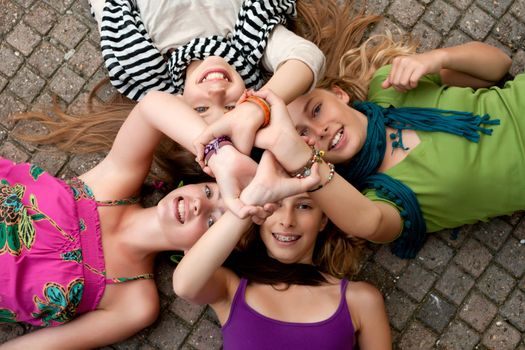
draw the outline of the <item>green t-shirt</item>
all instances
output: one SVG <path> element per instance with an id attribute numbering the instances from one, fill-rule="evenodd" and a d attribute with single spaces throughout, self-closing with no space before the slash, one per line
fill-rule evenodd
<path id="1" fill-rule="evenodd" d="M 438 75 L 423 77 L 417 88 L 405 93 L 396 92 L 393 88 L 385 90 L 380 86 L 390 72 L 390 66 L 385 66 L 376 72 L 370 84 L 369 100 L 385 107 L 432 107 L 451 110 L 470 111 L 480 115 L 487 114 L 501 120 L 501 125 L 490 126 L 494 130 L 492 135 L 481 135 L 479 143 L 472 142 L 463 137 L 440 132 L 416 131 L 421 141 L 404 160 L 386 171 L 388 175 L 401 181 L 413 190 L 417 197 L 429 232 L 433 232 L 444 228 L 452 228 L 497 216 L 511 213 L 525 208 L 525 115 L 519 115 L 525 112 L 525 74 L 521 74 L 502 88 L 495 87 L 480 89 L 449 87 L 442 84 Z M 363 192 L 371 199 L 377 200 L 376 193 L 372 190 Z"/>

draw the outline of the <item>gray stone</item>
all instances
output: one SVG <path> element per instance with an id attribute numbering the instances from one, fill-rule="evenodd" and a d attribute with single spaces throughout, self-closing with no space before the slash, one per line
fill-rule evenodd
<path id="1" fill-rule="evenodd" d="M 57 20 L 57 16 L 55 11 L 50 7 L 41 1 L 37 1 L 35 5 L 31 9 L 29 13 L 24 17 L 24 22 L 26 23 L 42 35 L 47 34 L 53 26 Z"/>
<path id="2" fill-rule="evenodd" d="M 7 35 L 7 42 L 10 44 L 24 55 L 27 56 L 31 53 L 34 47 L 40 42 L 41 38 L 39 34 L 35 32 L 29 27 L 23 23 L 19 23 L 10 34 Z"/>
<path id="3" fill-rule="evenodd" d="M 471 232 L 481 242 L 493 250 L 498 250 L 503 244 L 505 240 L 513 229 L 514 228 L 502 220 L 497 218 L 486 223 L 481 223 L 474 226 Z"/>
<path id="4" fill-rule="evenodd" d="M 201 305 L 197 305 L 192 303 L 190 303 L 181 298 L 177 297 L 169 307 L 171 311 L 184 320 L 190 324 L 194 324 L 200 317 L 204 311 L 205 306 Z"/>
<path id="5" fill-rule="evenodd" d="M 447 34 L 452 28 L 460 16 L 460 12 L 455 8 L 442 0 L 437 0 L 432 2 L 430 6 L 426 10 L 423 19 L 433 28 L 437 31 L 442 34 Z"/>
<path id="6" fill-rule="evenodd" d="M 0 45 L 0 72 L 10 77 L 14 76 L 19 68 L 23 63 L 23 59 L 20 53 L 13 51 L 10 46 L 4 45 Z"/>
<path id="7" fill-rule="evenodd" d="M 391 253 L 390 249 L 388 245 L 382 245 L 380 249 L 375 253 L 374 260 L 391 273 L 397 276 L 408 264 L 408 260 L 399 258 Z"/>
<path id="8" fill-rule="evenodd" d="M 51 91 L 55 93 L 67 102 L 71 102 L 80 91 L 85 82 L 84 79 L 79 76 L 74 72 L 70 69 L 66 67 L 62 67 L 54 76 L 53 80 L 51 81 L 50 86 Z"/>
<path id="9" fill-rule="evenodd" d="M 23 13 L 21 8 L 12 1 L 10 0 L 0 0 L 0 5 L 2 9 L 0 12 L 0 37 L 1 37 L 11 30 L 21 17 Z"/>
<path id="10" fill-rule="evenodd" d="M 493 30 L 494 34 L 500 41 L 508 46 L 513 49 L 525 49 L 525 25 L 517 21 L 513 16 L 509 15 L 505 15 L 497 24 Z"/>
<path id="11" fill-rule="evenodd" d="M 490 30 L 494 25 L 494 19 L 476 6 L 471 6 L 467 11 L 465 15 L 461 21 L 459 27 L 465 32 L 471 36 L 476 40 L 482 40 L 486 37 Z"/>
<path id="12" fill-rule="evenodd" d="M 482 342 L 487 348 L 492 349 L 502 349 L 500 350 L 509 349 L 514 349 L 519 343 L 521 339 L 521 335 L 519 331 L 503 320 L 497 319 L 486 332 L 483 337 Z"/>
<path id="13" fill-rule="evenodd" d="M 417 318 L 437 332 L 441 334 L 455 313 L 456 307 L 448 302 L 437 294 L 431 292 L 425 299 L 422 304 L 417 313 Z"/>
<path id="14" fill-rule="evenodd" d="M 71 49 L 75 47 L 81 41 L 83 37 L 87 34 L 88 30 L 85 25 L 73 16 L 67 15 L 60 19 L 58 25 L 53 28 L 51 32 L 51 36 L 57 40 L 63 45 Z"/>
<path id="15" fill-rule="evenodd" d="M 62 49 L 56 47 L 48 42 L 44 41 L 35 51 L 35 55 L 31 56 L 28 61 L 34 67 L 40 72 L 42 76 L 47 78 L 51 76 L 60 66 L 63 62 L 64 53 Z"/>
<path id="16" fill-rule="evenodd" d="M 514 275 L 514 277 L 520 277 L 525 271 L 525 244 L 522 244 L 517 240 L 511 237 L 504 245 L 496 255 L 496 261 L 499 263 Z"/>
<path id="17" fill-rule="evenodd" d="M 435 237 L 436 236 L 431 235 L 419 253 L 418 252 L 417 260 L 428 269 L 438 272 L 441 272 L 448 263 L 453 256 L 454 252 L 453 250 L 440 240 Z"/>
<path id="18" fill-rule="evenodd" d="M 509 298 L 501 309 L 500 314 L 516 328 L 523 333 L 525 333 L 525 293 L 517 289 Z"/>
<path id="19" fill-rule="evenodd" d="M 493 319 L 497 312 L 497 307 L 481 294 L 474 292 L 470 296 L 465 303 L 459 313 L 459 315 L 462 319 L 479 332 L 483 332 Z"/>
<path id="20" fill-rule="evenodd" d="M 432 332 L 426 329 L 418 322 L 413 322 L 408 326 L 406 330 L 401 337 L 399 341 L 398 349 L 401 350 L 431 349 L 432 349 L 437 339 L 436 335 Z"/>
<path id="21" fill-rule="evenodd" d="M 102 57 L 99 48 L 95 46 L 88 42 L 84 42 L 86 43 L 81 44 L 73 56 L 69 61 L 69 65 L 84 78 L 89 78 L 95 73 L 102 63 Z"/>
<path id="22" fill-rule="evenodd" d="M 40 92 L 45 85 L 46 81 L 26 67 L 21 68 L 15 76 L 8 85 L 8 89 L 28 104 L 32 102 Z"/>
<path id="23" fill-rule="evenodd" d="M 478 282 L 478 288 L 487 296 L 497 303 L 502 303 L 506 298 L 512 289 L 516 281 L 510 275 L 500 268 L 494 265 L 490 265 L 485 272 L 481 278 Z"/>
<path id="24" fill-rule="evenodd" d="M 468 350 L 475 349 L 475 347 L 481 339 L 479 333 L 478 333 L 470 328 L 464 323 L 460 321 L 456 320 L 451 323 L 447 329 L 440 338 L 437 343 L 437 349 L 450 350 Z"/>
<path id="25" fill-rule="evenodd" d="M 456 304 L 460 304 L 473 286 L 475 282 L 469 275 L 465 273 L 454 264 L 449 264 L 447 268 L 444 272 L 441 277 L 438 281 L 435 288 L 456 303 Z"/>
<path id="26" fill-rule="evenodd" d="M 426 293 L 429 291 L 436 278 L 434 274 L 425 270 L 425 269 L 421 267 L 416 264 L 412 263 L 408 267 L 401 276 L 397 284 L 398 288 L 399 288 L 417 300 L 421 301 Z"/>
<path id="27" fill-rule="evenodd" d="M 391 17 L 395 18 L 403 27 L 407 28 L 411 27 L 416 23 L 418 19 L 423 13 L 425 8 L 415 0 L 394 0 L 393 4 L 389 7 L 388 13 Z"/>
<path id="28" fill-rule="evenodd" d="M 482 8 L 492 15 L 497 18 L 501 17 L 507 10 L 510 5 L 513 1 L 511 0 L 500 0 L 496 1 L 492 0 L 476 0 L 476 3 Z"/>
<path id="29" fill-rule="evenodd" d="M 415 310 L 417 306 L 414 302 L 411 301 L 410 297 L 406 294 L 402 292 L 395 289 L 392 293 L 385 298 L 385 302 L 389 318 L 391 325 L 397 329 L 402 330 L 405 326 L 407 322 Z"/>
<path id="30" fill-rule="evenodd" d="M 213 323 L 205 319 L 204 319 L 199 322 L 196 329 L 190 336 L 188 343 L 196 349 L 202 350 L 215 349 L 222 349 L 222 335 L 219 327 Z"/>
<path id="31" fill-rule="evenodd" d="M 492 256 L 488 249 L 483 246 L 477 241 L 473 239 L 469 239 L 461 248 L 453 260 L 455 262 L 462 268 L 471 274 L 475 277 L 478 277 L 484 270 L 490 262 Z"/>

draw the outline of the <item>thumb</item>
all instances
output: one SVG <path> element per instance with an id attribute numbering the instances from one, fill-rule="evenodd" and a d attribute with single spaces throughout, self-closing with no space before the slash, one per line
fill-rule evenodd
<path id="1" fill-rule="evenodd" d="M 383 82 L 381 85 L 382 88 L 385 89 L 386 89 L 392 86 L 392 83 L 391 85 L 390 80 L 388 76 Z"/>

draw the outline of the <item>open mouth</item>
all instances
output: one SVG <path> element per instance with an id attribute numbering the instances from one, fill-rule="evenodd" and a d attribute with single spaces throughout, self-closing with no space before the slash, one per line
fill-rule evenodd
<path id="1" fill-rule="evenodd" d="M 341 141 L 343 137 L 344 127 L 340 128 L 332 139 L 329 145 L 328 150 L 331 150 L 337 147 Z"/>
<path id="2" fill-rule="evenodd" d="M 176 201 L 175 211 L 175 215 L 178 220 L 181 224 L 184 224 L 186 216 L 185 214 L 186 214 L 185 202 L 183 197 L 179 197 Z"/>
<path id="3" fill-rule="evenodd" d="M 231 82 L 231 78 L 228 73 L 224 70 L 220 69 L 214 69 L 207 71 L 204 73 L 199 81 L 199 83 L 203 83 L 213 81 L 222 81 Z"/>
<path id="4" fill-rule="evenodd" d="M 285 235 L 276 233 L 272 233 L 273 236 L 277 241 L 285 243 L 288 243 L 297 241 L 301 236 L 298 235 L 288 234 Z"/>

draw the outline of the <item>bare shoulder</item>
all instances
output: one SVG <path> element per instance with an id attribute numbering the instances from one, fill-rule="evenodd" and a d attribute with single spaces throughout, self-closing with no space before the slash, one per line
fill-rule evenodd
<path id="1" fill-rule="evenodd" d="M 135 281 L 125 282 L 121 284 L 113 285 L 109 285 L 106 290 L 104 303 L 107 310 L 113 310 L 124 316 L 129 321 L 141 324 L 150 324 L 154 322 L 158 316 L 160 308 L 158 291 L 155 284 L 154 280 L 141 280 Z M 109 298 L 106 300 L 106 293 Z"/>
<path id="2" fill-rule="evenodd" d="M 369 283 L 361 281 L 355 282 L 352 281 L 348 283 L 346 294 L 347 301 L 351 308 L 361 309 L 368 308 L 372 306 L 383 306 L 384 302 L 383 297 L 379 290 L 376 287 Z"/>

